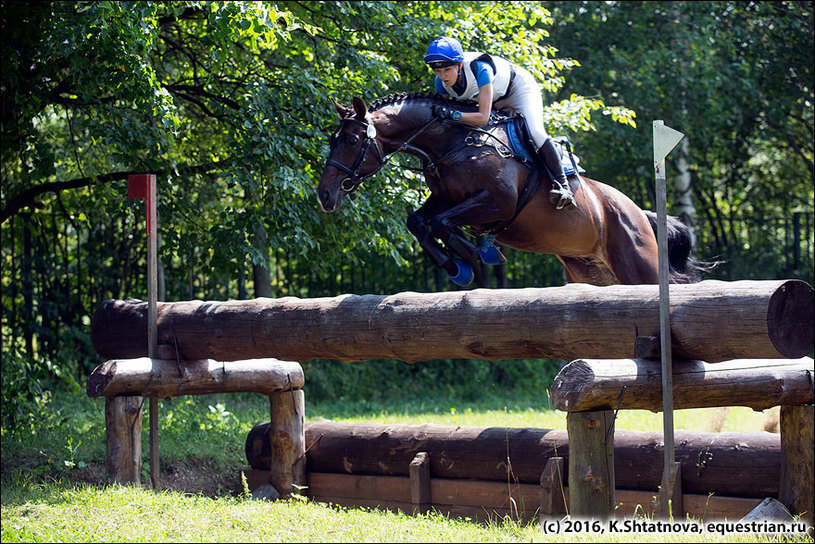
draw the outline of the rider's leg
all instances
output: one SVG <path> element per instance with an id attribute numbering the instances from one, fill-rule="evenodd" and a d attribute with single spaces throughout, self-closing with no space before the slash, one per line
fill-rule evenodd
<path id="1" fill-rule="evenodd" d="M 545 129 L 543 121 L 543 103 L 539 88 L 532 75 L 525 69 L 516 66 L 516 76 L 510 95 L 501 99 L 496 104 L 496 108 L 511 108 L 522 114 L 525 118 L 530 135 L 533 141 L 539 157 L 555 178 L 553 188 L 550 192 L 550 200 L 559 209 L 576 207 L 576 203 L 570 189 L 556 149 Z"/>
<path id="2" fill-rule="evenodd" d="M 550 202 L 555 205 L 557 209 L 575 209 L 577 205 L 567 179 L 561 163 L 560 156 L 554 142 L 551 138 L 547 138 L 543 145 L 538 150 L 538 156 L 546 166 L 553 176 L 553 187 L 549 193 Z"/>

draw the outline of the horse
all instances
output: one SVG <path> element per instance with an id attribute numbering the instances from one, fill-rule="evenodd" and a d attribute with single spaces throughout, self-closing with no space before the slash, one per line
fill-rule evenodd
<path id="1" fill-rule="evenodd" d="M 481 127 L 440 118 L 435 109 L 452 104 L 449 99 L 426 93 L 399 94 L 373 101 L 369 108 L 362 98 L 354 96 L 351 109 L 332 100 L 341 122 L 329 139 L 330 151 L 317 188 L 318 203 L 325 213 L 339 209 L 347 195 L 352 198 L 362 182 L 377 173 L 398 151 L 420 157 L 429 194 L 424 203 L 407 217 L 407 226 L 435 266 L 445 270 L 452 281 L 465 286 L 472 278 L 472 264 L 479 259 L 492 265 L 506 260 L 494 243 L 529 252 L 555 255 L 565 268 L 567 282 L 598 285 L 659 283 L 656 213 L 643 210 L 616 188 L 573 172 L 567 179 L 575 190 L 576 210 L 560 210 L 547 198 L 553 183 L 544 169 L 513 152 L 507 122 Z M 669 282 L 686 284 L 697 280 L 689 230 L 675 216 L 668 216 Z M 464 227 L 486 236 L 487 242 L 478 246 L 462 234 Z M 455 109 L 470 111 L 465 103 L 455 102 Z"/>

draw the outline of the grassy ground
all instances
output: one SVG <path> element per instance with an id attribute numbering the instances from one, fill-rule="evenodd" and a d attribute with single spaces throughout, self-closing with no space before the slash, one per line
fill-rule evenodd
<path id="1" fill-rule="evenodd" d="M 545 534 L 537 524 L 522 525 L 509 520 L 478 524 L 437 515 L 413 516 L 367 509 L 347 509 L 297 498 L 285 502 L 269 503 L 250 499 L 240 479 L 240 470 L 247 467 L 243 449 L 247 433 L 257 423 L 268 420 L 268 400 L 258 395 L 182 397 L 161 404 L 161 488 L 158 493 L 145 484 L 142 488 L 103 485 L 105 473 L 104 401 L 67 393 L 45 400 L 24 430 L 13 435 L 2 430 L 2 542 L 119 542 L 271 541 L 278 542 L 566 542 L 574 541 L 599 542 L 753 542 L 765 540 L 753 534 L 683 533 L 562 533 L 558 535 Z M 324 418 L 345 422 L 358 422 L 505 426 L 513 427 L 565 428 L 565 414 L 546 409 L 546 402 L 531 396 L 493 394 L 474 402 L 442 397 L 387 403 L 359 401 L 324 404 L 310 400 L 307 392 L 307 420 Z M 675 416 L 676 430 L 749 432 L 771 429 L 777 424 L 777 410 L 759 413 L 744 408 L 679 411 Z M 619 413 L 617 429 L 660 430 L 663 415 L 633 411 Z M 151 481 L 144 471 L 143 482 Z M 148 444 L 146 430 L 142 443 Z"/>

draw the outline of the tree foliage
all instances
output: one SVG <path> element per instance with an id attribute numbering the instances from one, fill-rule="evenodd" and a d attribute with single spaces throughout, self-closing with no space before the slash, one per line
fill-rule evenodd
<path id="1" fill-rule="evenodd" d="M 34 356 L 66 366 L 63 375 L 84 376 L 97 362 L 87 334 L 91 314 L 103 298 L 146 298 L 143 203 L 126 197 L 127 175 L 148 172 L 158 175 L 160 252 L 166 300 L 255 297 L 265 276 L 272 296 L 323 296 L 348 291 L 387 292 L 451 288 L 418 251 L 404 224 L 405 215 L 421 201 L 419 177 L 398 166 L 411 160 L 402 156 L 365 184 L 354 204 L 331 214 L 321 214 L 313 191 L 328 152 L 327 138 L 338 122 L 331 100 L 347 104 L 357 95 L 369 101 L 392 93 L 432 90 L 432 73 L 420 62 L 428 43 L 441 34 L 456 36 L 467 48 L 499 54 L 530 70 L 542 85 L 548 132 L 571 137 L 592 177 L 615 184 L 646 208 L 651 203 L 650 119 L 660 119 L 689 135 L 696 202 L 701 211 L 700 254 L 730 259 L 725 277 L 812 276 L 812 242 L 797 267 L 780 265 L 793 253 L 782 243 L 792 228 L 771 229 L 771 218 L 797 218 L 812 233 L 813 45 L 812 2 L 392 2 L 388 1 L 264 2 L 12 2 L 3 2 L 0 99 L 0 144 L 4 393 L 10 365 Z M 508 282 L 511 287 L 558 285 L 564 278 L 555 258 L 509 253 Z M 54 374 L 45 365 L 24 375 Z"/>
<path id="2" fill-rule="evenodd" d="M 597 96 L 635 109 L 642 122 L 636 131 L 622 129 L 619 124 L 603 123 L 599 131 L 581 134 L 578 139 L 590 152 L 591 173 L 616 185 L 643 203 L 653 202 L 652 130 L 650 121 L 659 119 L 687 135 L 693 194 L 700 212 L 699 251 L 705 258 L 726 260 L 720 271 L 726 278 L 793 276 L 812 281 L 813 137 L 813 2 L 556 2 L 552 7 L 557 22 L 551 36 L 563 54 L 575 58 L 585 68 L 571 72 L 568 87 L 588 96 Z M 797 247 L 809 247 L 809 257 L 791 261 L 794 213 L 798 212 L 798 221 L 809 221 L 810 229 L 799 231 Z M 669 173 L 676 170 L 676 152 L 669 157 Z"/>

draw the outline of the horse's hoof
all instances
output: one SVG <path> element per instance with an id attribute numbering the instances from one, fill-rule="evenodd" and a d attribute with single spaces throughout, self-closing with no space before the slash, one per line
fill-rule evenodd
<path id="1" fill-rule="evenodd" d="M 483 263 L 490 265 L 499 265 L 504 263 L 506 259 L 499 249 L 492 245 L 485 247 L 482 245 L 479 249 L 479 255 Z"/>
<path id="2" fill-rule="evenodd" d="M 463 260 L 457 259 L 452 262 L 458 266 L 458 271 L 455 275 L 447 274 L 451 281 L 460 286 L 465 286 L 472 282 L 474 274 L 471 266 Z"/>

